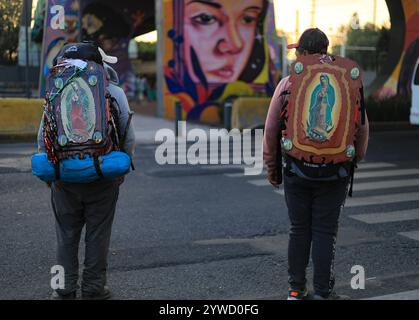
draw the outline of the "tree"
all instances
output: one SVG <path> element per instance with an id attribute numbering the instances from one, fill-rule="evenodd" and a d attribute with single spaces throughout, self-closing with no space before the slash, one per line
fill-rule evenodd
<path id="1" fill-rule="evenodd" d="M 0 63 L 5 64 L 14 64 L 17 60 L 17 53 L 19 37 L 20 23 L 20 19 L 23 7 L 23 1 L 3 0 L 0 3 L 0 28 L 1 32 L 0 37 Z"/>
<path id="2" fill-rule="evenodd" d="M 154 61 L 156 58 L 156 43 L 146 42 L 138 42 L 138 59 L 145 61 Z"/>
<path id="3" fill-rule="evenodd" d="M 359 18 L 357 21 L 357 16 L 355 13 L 351 22 L 349 25 L 340 27 L 340 32 L 346 35 L 346 56 L 349 58 L 354 60 L 359 63 L 364 70 L 373 70 L 378 71 L 379 67 L 383 65 L 388 53 L 389 35 L 389 29 L 382 27 L 379 29 L 371 23 L 367 23 L 362 28 L 359 24 Z M 339 54 L 339 47 L 337 46 L 333 48 L 333 54 Z"/>

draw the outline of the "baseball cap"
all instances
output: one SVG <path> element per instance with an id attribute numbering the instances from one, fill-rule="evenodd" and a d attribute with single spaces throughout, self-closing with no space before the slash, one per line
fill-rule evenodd
<path id="1" fill-rule="evenodd" d="M 107 55 L 103 50 L 92 42 L 83 42 L 79 43 L 70 43 L 63 46 L 57 56 L 54 60 L 54 66 L 57 61 L 64 59 L 78 59 L 90 61 L 93 61 L 100 64 L 107 63 L 113 64 L 118 62 L 117 57 Z"/>
<path id="2" fill-rule="evenodd" d="M 107 55 L 102 48 L 98 47 L 99 52 L 102 58 L 103 62 L 107 63 L 114 64 L 118 62 L 118 58 L 114 56 Z"/>
<path id="3" fill-rule="evenodd" d="M 327 49 L 329 45 L 329 40 L 324 32 L 317 28 L 309 28 L 302 33 L 297 43 L 294 43 L 287 46 L 288 49 L 297 49 L 300 51 L 306 50 L 309 54 L 320 53 L 326 53 Z"/>

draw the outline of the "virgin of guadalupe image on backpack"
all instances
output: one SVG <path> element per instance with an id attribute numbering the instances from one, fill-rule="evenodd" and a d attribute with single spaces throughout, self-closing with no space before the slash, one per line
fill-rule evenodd
<path id="1" fill-rule="evenodd" d="M 46 94 L 42 124 L 42 137 L 46 152 L 40 152 L 32 157 L 32 171 L 35 176 L 48 183 L 56 181 L 75 183 L 88 183 L 105 178 L 111 179 L 121 177 L 128 173 L 132 164 L 130 156 L 124 152 L 124 144 L 126 133 L 122 133 L 119 123 L 120 112 L 115 98 L 111 96 L 108 90 L 108 80 L 100 51 L 96 45 L 89 43 L 67 44 L 62 50 L 63 56 L 57 58 L 46 79 Z M 125 128 L 129 127 L 130 119 Z"/>
<path id="2" fill-rule="evenodd" d="M 92 94 L 87 84 L 83 79 L 79 78 L 74 81 L 63 90 L 61 102 L 61 110 L 63 126 L 66 135 L 71 142 L 82 143 L 87 142 L 89 138 L 93 136 L 95 128 L 96 119 L 95 106 L 95 102 Z"/>
<path id="3" fill-rule="evenodd" d="M 311 139 L 319 141 L 324 141 L 329 139 L 329 135 L 334 127 L 334 123 L 332 117 L 333 108 L 335 104 L 335 90 L 333 86 L 330 82 L 330 77 L 326 74 L 320 74 L 320 83 L 316 87 L 311 95 L 309 113 L 309 119 L 307 123 L 307 136 Z"/>
<path id="4" fill-rule="evenodd" d="M 314 164 L 334 164 L 350 162 L 355 158 L 355 136 L 358 128 L 365 117 L 362 89 L 362 73 L 359 66 L 350 59 L 322 54 L 301 55 L 292 66 L 291 70 L 289 90 L 284 92 L 287 102 L 281 115 L 282 141 L 282 148 L 287 155 L 295 159 Z"/>

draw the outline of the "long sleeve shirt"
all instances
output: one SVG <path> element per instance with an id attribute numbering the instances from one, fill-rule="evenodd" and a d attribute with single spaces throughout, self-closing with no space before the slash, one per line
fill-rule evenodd
<path id="1" fill-rule="evenodd" d="M 281 93 L 289 89 L 291 84 L 288 76 L 280 81 L 271 100 L 265 124 L 265 131 L 263 143 L 263 158 L 268 170 L 275 170 L 277 165 L 277 153 L 282 151 L 278 149 L 279 121 L 282 108 L 285 102 L 286 98 L 285 96 L 280 96 Z M 368 145 L 369 133 L 369 126 L 368 119 L 366 116 L 365 125 L 357 124 L 357 128 L 355 140 L 356 156 L 357 162 L 361 161 L 365 156 Z"/>

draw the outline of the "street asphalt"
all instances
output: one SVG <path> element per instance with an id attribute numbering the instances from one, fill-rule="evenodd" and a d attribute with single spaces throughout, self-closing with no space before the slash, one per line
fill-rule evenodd
<path id="1" fill-rule="evenodd" d="M 108 282 L 116 299 L 285 299 L 287 292 L 287 246 L 289 225 L 284 197 L 264 182 L 265 174 L 258 176 L 244 176 L 242 168 L 230 166 L 180 165 L 158 166 L 155 160 L 155 146 L 150 139 L 138 140 L 134 162 L 137 170 L 129 174 L 121 189 L 110 248 Z M 358 172 L 359 178 L 355 180 L 354 197 L 349 200 L 341 216 L 335 267 L 337 292 L 349 295 L 354 299 L 372 298 L 388 295 L 398 299 L 419 298 L 419 131 L 372 132 L 367 157 Z M 35 144 L 2 144 L 0 150 L 0 299 L 48 299 L 50 295 L 50 269 L 55 263 L 55 241 L 54 220 L 50 203 L 50 192 L 46 185 L 30 174 L 30 157 L 36 150 Z M 364 266 L 366 279 L 365 289 L 351 289 L 351 268 L 356 265 Z M 84 249 L 81 243 L 80 260 L 82 265 Z M 308 272 L 309 285 L 312 275 L 311 263 Z"/>

